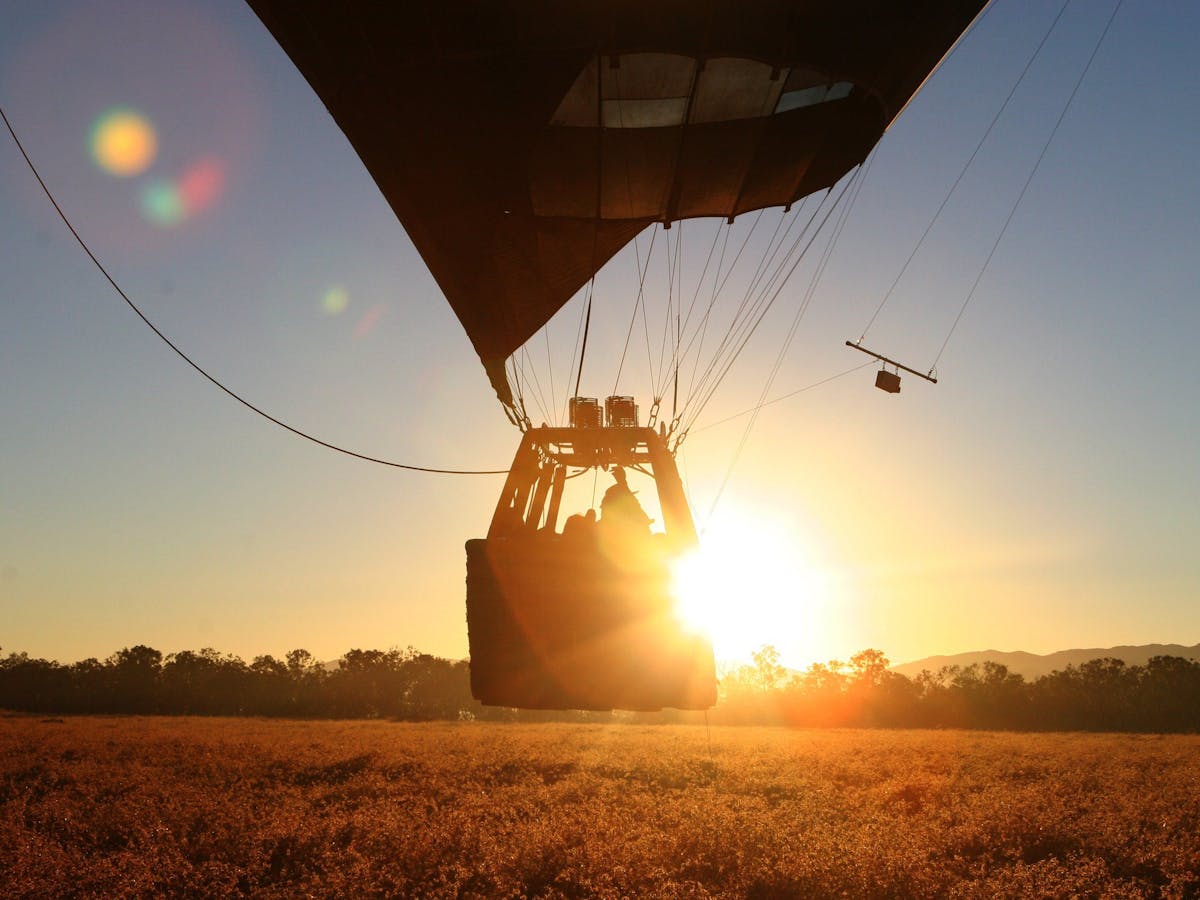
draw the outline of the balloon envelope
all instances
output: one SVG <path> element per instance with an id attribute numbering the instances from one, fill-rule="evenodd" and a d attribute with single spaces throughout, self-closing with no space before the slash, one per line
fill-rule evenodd
<path id="1" fill-rule="evenodd" d="M 730 217 L 769 206 L 785 206 L 833 184 L 860 162 L 981 8 L 986 0 L 710 0 L 639 0 L 443 0 L 439 3 L 303 0 L 247 0 L 334 116 L 401 221 L 467 332 L 502 400 L 510 400 L 503 361 L 543 325 L 599 268 L 648 224 L 702 216 Z"/>

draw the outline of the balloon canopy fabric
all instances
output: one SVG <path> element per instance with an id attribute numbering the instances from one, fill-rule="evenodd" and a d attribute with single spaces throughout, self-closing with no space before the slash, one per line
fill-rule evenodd
<path id="1" fill-rule="evenodd" d="M 502 401 L 512 403 L 503 364 L 609 259 L 649 224 L 702 216 L 734 217 L 747 211 L 789 204 L 833 184 L 861 161 L 980 9 L 986 0 L 572 0 L 452 0 L 384 3 L 377 0 L 247 0 L 328 108 L 401 221 L 468 334 Z"/>

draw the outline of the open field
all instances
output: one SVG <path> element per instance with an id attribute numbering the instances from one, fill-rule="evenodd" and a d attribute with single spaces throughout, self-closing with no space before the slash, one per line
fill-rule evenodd
<path id="1" fill-rule="evenodd" d="M 0 895 L 22 897 L 157 894 L 295 896 L 693 896 L 792 897 L 1200 896 L 1200 737 L 962 732 L 719 728 L 708 734 L 703 726 L 427 724 L 179 718 L 56 718 L 0 717 Z"/>

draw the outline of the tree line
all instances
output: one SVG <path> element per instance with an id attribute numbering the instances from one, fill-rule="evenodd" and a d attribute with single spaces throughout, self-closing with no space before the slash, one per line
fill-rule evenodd
<path id="1" fill-rule="evenodd" d="M 719 702 L 708 718 L 713 724 L 770 724 L 841 727 L 948 727 L 989 729 L 1190 732 L 1200 731 L 1200 662 L 1164 655 L 1133 667 L 1117 659 L 1097 659 L 1028 681 L 999 663 L 947 667 L 910 678 L 890 670 L 887 658 L 878 650 L 863 650 L 847 662 L 831 661 L 793 672 L 781 664 L 777 650 L 767 645 L 754 655 L 753 662 L 722 673 Z M 333 665 L 320 664 L 307 650 L 292 650 L 281 659 L 260 655 L 251 662 L 209 648 L 168 654 L 137 644 L 100 661 L 94 658 L 67 665 L 14 652 L 0 659 L 0 709 L 42 713 L 240 715 L 418 720 L 449 719 L 608 721 L 608 713 L 533 713 L 483 707 L 470 697 L 468 662 L 443 658 L 413 650 L 350 650 Z M 698 716 L 671 712 L 634 716 L 647 721 L 696 721 Z"/>
<path id="2" fill-rule="evenodd" d="M 793 672 L 780 665 L 778 652 L 768 646 L 755 653 L 753 664 L 737 668 L 722 680 L 725 721 L 786 724 L 811 726 L 940 727 L 1044 731 L 1063 730 L 1161 732 L 1195 732 L 1200 730 L 1200 662 L 1169 656 L 1156 656 L 1143 665 L 1129 665 L 1116 658 L 1096 659 L 1030 680 L 996 662 L 942 668 L 935 672 L 925 670 L 912 679 L 890 670 L 888 659 L 878 650 L 863 650 L 848 661 L 812 665 L 803 672 Z"/>

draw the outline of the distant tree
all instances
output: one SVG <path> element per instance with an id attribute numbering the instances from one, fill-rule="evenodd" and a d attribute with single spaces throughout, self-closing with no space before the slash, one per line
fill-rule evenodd
<path id="1" fill-rule="evenodd" d="M 248 703 L 250 709 L 257 714 L 269 716 L 281 716 L 294 712 L 294 703 L 291 679 L 287 664 L 269 655 L 261 655 L 254 658 L 248 669 L 250 688 Z"/>
<path id="2" fill-rule="evenodd" d="M 199 651 L 184 650 L 169 656 L 163 668 L 162 675 L 164 701 L 172 711 L 204 715 L 237 715 L 245 712 L 250 690 L 250 674 L 242 659 L 230 654 L 222 654 L 212 648 L 204 648 Z"/>
<path id="3" fill-rule="evenodd" d="M 307 649 L 294 649 L 285 654 L 286 665 L 290 681 L 291 699 L 291 713 L 297 715 L 331 715 L 325 704 L 324 690 L 327 674 Z"/>
<path id="4" fill-rule="evenodd" d="M 110 658 L 108 668 L 111 679 L 111 693 L 114 711 L 138 713 L 149 713 L 157 711 L 160 695 L 163 653 L 144 644 L 120 650 Z"/>
<path id="5" fill-rule="evenodd" d="M 1138 723 L 1141 728 L 1152 731 L 1200 731 L 1200 663 L 1176 657 L 1155 656 L 1138 673 L 1137 698 Z"/>
<path id="6" fill-rule="evenodd" d="M 405 711 L 410 717 L 420 719 L 461 719 L 478 705 L 470 695 L 469 664 L 465 661 L 454 661 L 416 652 L 410 648 L 405 663 L 408 685 L 405 706 Z"/>
<path id="7" fill-rule="evenodd" d="M 850 658 L 850 675 L 851 683 L 856 687 L 867 690 L 878 688 L 882 686 L 886 680 L 890 663 L 885 654 L 877 649 L 867 649 L 857 653 Z"/>
<path id="8" fill-rule="evenodd" d="M 768 644 L 762 646 L 752 654 L 753 667 L 751 674 L 751 680 L 757 691 L 764 692 L 773 691 L 782 685 L 787 675 L 787 670 L 780 662 L 780 652 L 772 645 Z"/>
<path id="9" fill-rule="evenodd" d="M 352 649 L 341 658 L 337 669 L 328 677 L 328 690 L 332 705 L 331 714 L 343 717 L 372 717 L 391 716 L 398 713 L 402 704 L 406 687 L 402 656 L 398 652 Z"/>
<path id="10" fill-rule="evenodd" d="M 105 710 L 110 697 L 104 692 L 107 674 L 105 664 L 92 657 L 77 662 L 69 667 L 69 675 L 71 686 L 71 699 L 64 711 L 75 712 L 97 712 Z"/>
<path id="11" fill-rule="evenodd" d="M 65 707 L 69 701 L 71 691 L 68 671 L 56 663 L 41 659 L 32 659 L 25 653 L 12 653 L 0 663 L 0 707 L 25 711 L 36 711 Z"/>
<path id="12" fill-rule="evenodd" d="M 868 649 L 851 656 L 846 687 L 846 707 L 844 715 L 845 724 L 876 726 L 894 726 L 911 725 L 917 721 L 918 688 L 911 680 L 890 670 L 890 662 L 884 653 L 876 649 Z"/>

